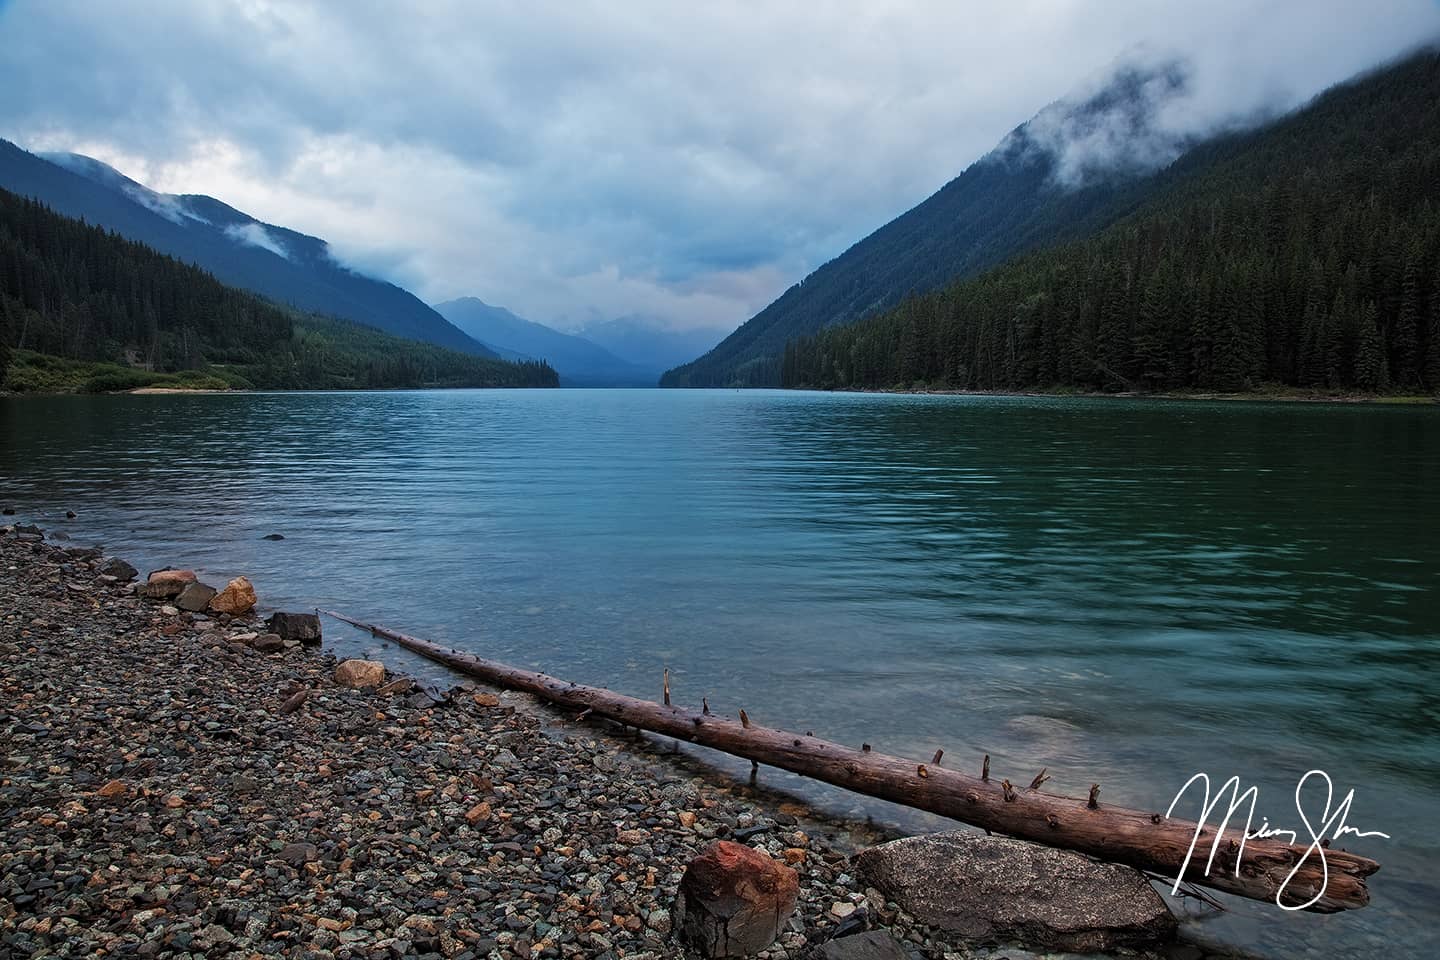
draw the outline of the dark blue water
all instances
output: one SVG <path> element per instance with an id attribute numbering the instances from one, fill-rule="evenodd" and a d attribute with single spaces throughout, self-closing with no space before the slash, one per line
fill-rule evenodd
<path id="1" fill-rule="evenodd" d="M 1275 823 L 1298 827 L 1291 794 L 1305 770 L 1326 769 L 1341 791 L 1356 789 L 1350 824 L 1393 835 L 1343 844 L 1382 861 L 1369 909 L 1328 918 L 1232 903 L 1231 915 L 1192 927 L 1191 936 L 1241 945 L 1261 956 L 1436 956 L 1440 916 L 1440 608 L 1440 408 L 731 392 L 585 391 L 461 392 L 0 399 L 0 499 L 144 565 L 195 565 L 213 581 L 246 572 L 271 607 L 327 606 L 504 660 L 654 698 L 667 666 L 676 700 L 746 711 L 759 721 L 924 759 L 943 747 L 947 764 L 974 766 L 989 752 L 997 774 L 1023 783 L 1048 766 L 1054 790 L 1080 794 L 1097 780 L 1107 801 L 1163 810 L 1185 779 L 1200 770 L 1261 785 L 1261 811 Z M 835 791 L 813 793 L 839 812 L 865 811 L 919 830 L 936 822 Z M 327 623 L 334 643 L 359 651 L 375 642 Z"/>

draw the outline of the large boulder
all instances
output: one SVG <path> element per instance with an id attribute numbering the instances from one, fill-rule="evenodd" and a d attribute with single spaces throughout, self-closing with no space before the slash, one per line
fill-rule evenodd
<path id="1" fill-rule="evenodd" d="M 385 668 L 382 662 L 356 659 L 349 659 L 338 664 L 335 671 L 335 680 L 339 685 L 352 688 L 378 687 L 385 681 Z"/>
<path id="2" fill-rule="evenodd" d="M 173 603 L 181 610 L 194 613 L 203 612 L 216 594 L 215 588 L 198 581 L 185 584 Z"/>
<path id="3" fill-rule="evenodd" d="M 227 614 L 238 617 L 251 611 L 259 600 L 253 586 L 245 576 L 233 578 L 218 594 L 212 598 L 209 604 L 210 610 L 217 614 Z"/>
<path id="4" fill-rule="evenodd" d="M 1053 950 L 1095 952 L 1149 945 L 1172 938 L 1178 922 L 1145 876 L 1133 868 L 1096 862 L 1081 855 L 1014 839 L 948 832 L 897 840 L 861 851 L 855 862 L 864 879 L 923 923 L 978 941 L 1012 941 Z"/>
<path id="5" fill-rule="evenodd" d="M 277 612 L 271 616 L 268 622 L 269 631 L 278 635 L 285 640 L 297 640 L 307 645 L 317 645 L 321 643 L 321 626 L 318 616 L 314 614 Z"/>
<path id="6" fill-rule="evenodd" d="M 741 957 L 755 954 L 771 946 L 794 911 L 798 895 L 798 877 L 795 871 L 751 847 L 728 841 L 716 841 L 689 862 L 681 881 L 674 914 L 676 932 L 681 942 L 710 958 Z"/>
<path id="7" fill-rule="evenodd" d="M 139 589 L 142 594 L 151 599 L 166 600 L 176 598 L 187 585 L 196 581 L 196 574 L 189 570 L 159 570 L 150 573 L 146 583 Z"/>

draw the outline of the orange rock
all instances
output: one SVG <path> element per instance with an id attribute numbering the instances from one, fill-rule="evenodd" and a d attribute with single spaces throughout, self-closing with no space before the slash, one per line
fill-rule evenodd
<path id="1" fill-rule="evenodd" d="M 230 580 L 226 587 L 218 593 L 210 600 L 209 609 L 218 614 L 229 614 L 233 616 L 244 614 L 252 610 L 258 601 L 257 595 L 250 581 L 242 576 Z"/>
<path id="2" fill-rule="evenodd" d="M 758 953 L 771 945 L 794 911 L 798 896 L 798 875 L 791 868 L 750 847 L 729 841 L 716 841 L 700 853 L 685 869 L 676 903 L 676 926 L 680 939 L 706 957 L 742 957 Z"/>
<path id="3" fill-rule="evenodd" d="M 466 820 L 471 824 L 490 819 L 492 814 L 492 810 L 488 802 L 481 802 L 469 810 L 465 815 Z"/>
<path id="4" fill-rule="evenodd" d="M 119 779 L 110 781 L 96 791 L 97 796 L 107 798 L 111 798 L 123 795 L 127 793 L 129 789 L 128 785 Z"/>
<path id="5" fill-rule="evenodd" d="M 476 705 L 481 707 L 490 708 L 498 706 L 500 702 L 498 697 L 492 694 L 481 692 L 473 695 L 473 700 Z"/>
<path id="6" fill-rule="evenodd" d="M 682 811 L 678 813 L 678 819 L 681 826 L 685 828 L 689 828 L 693 826 L 697 818 L 695 813 L 688 811 Z"/>
<path id="7" fill-rule="evenodd" d="M 792 847 L 784 850 L 784 857 L 787 863 L 794 864 L 798 864 L 804 862 L 806 855 L 806 851 L 802 849 Z"/>
<path id="8" fill-rule="evenodd" d="M 356 659 L 350 659 L 340 663 L 335 670 L 335 681 L 342 686 L 354 688 L 376 687 L 384 682 L 385 668 L 382 662 Z"/>

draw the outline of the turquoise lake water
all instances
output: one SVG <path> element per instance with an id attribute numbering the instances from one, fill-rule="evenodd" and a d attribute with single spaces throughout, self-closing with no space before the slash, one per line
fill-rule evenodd
<path id="1" fill-rule="evenodd" d="M 1296 827 L 1295 781 L 1316 767 L 1356 794 L 1349 824 L 1392 835 L 1342 844 L 1381 861 L 1368 909 L 1333 917 L 1283 913 L 1236 901 L 1226 916 L 1187 925 L 1187 936 L 1264 956 L 1440 956 L 1440 408 L 700 391 L 557 391 L 0 398 L 0 501 L 83 544 L 97 540 L 138 566 L 193 565 L 214 582 L 245 572 L 272 608 L 329 607 L 495 658 L 656 699 L 667 666 L 676 700 L 747 712 L 758 721 L 926 760 L 941 747 L 947 764 L 974 766 L 988 752 L 997 775 L 1024 782 L 1048 766 L 1055 791 L 1080 794 L 1098 780 L 1107 801 L 1161 810 L 1196 771 L 1260 785 L 1260 809 L 1273 823 Z M 761 777 L 843 813 L 865 813 L 917 830 L 942 823 L 765 770 Z M 375 649 L 374 640 L 327 622 L 327 641 L 349 653 Z"/>

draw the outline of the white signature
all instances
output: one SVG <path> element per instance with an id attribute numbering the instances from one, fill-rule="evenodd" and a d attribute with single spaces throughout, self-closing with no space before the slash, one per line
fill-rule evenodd
<path id="1" fill-rule="evenodd" d="M 1297 783 L 1295 794 L 1296 810 L 1310 839 L 1309 845 L 1276 891 L 1275 903 L 1283 909 L 1291 911 L 1306 909 L 1322 898 L 1328 885 L 1328 868 L 1325 857 L 1325 847 L 1329 842 L 1338 840 L 1348 833 L 1358 837 L 1378 837 L 1390 839 L 1390 835 L 1379 831 L 1362 831 L 1346 824 L 1355 791 L 1349 790 L 1332 812 L 1334 791 L 1331 779 L 1325 771 L 1315 769 L 1307 772 Z M 1259 789 L 1253 785 L 1241 792 L 1239 776 L 1231 776 L 1211 800 L 1210 778 L 1203 771 L 1191 777 L 1176 795 L 1166 813 L 1167 820 L 1181 799 L 1196 782 L 1204 783 L 1203 808 L 1197 820 L 1195 833 L 1171 891 L 1177 893 L 1210 817 L 1228 791 L 1231 795 L 1228 808 L 1215 831 L 1204 873 L 1208 876 L 1223 834 L 1233 815 L 1248 799 L 1249 803 L 1245 824 L 1235 861 L 1235 874 L 1238 878 L 1246 841 L 1253 839 L 1284 838 L 1291 844 L 1299 843 L 1299 831 L 1270 827 L 1268 819 L 1262 817 L 1260 828 L 1251 831 Z M 1320 888 L 1309 901 L 1296 905 L 1282 903 L 1282 895 L 1301 868 L 1313 856 L 1319 856 L 1322 872 Z M 1302 803 L 1302 793 L 1307 782 L 1316 777 L 1323 779 L 1326 794 L 1318 825 L 1313 825 Z"/>

